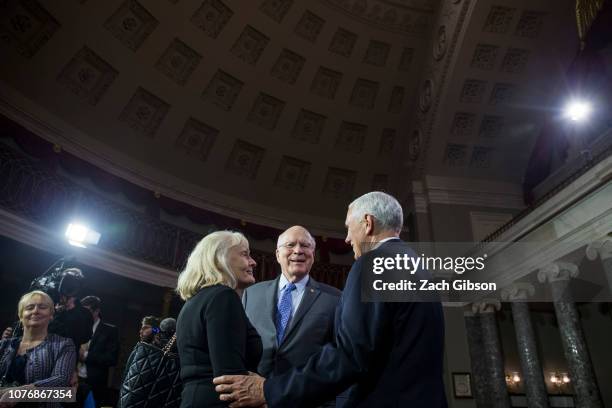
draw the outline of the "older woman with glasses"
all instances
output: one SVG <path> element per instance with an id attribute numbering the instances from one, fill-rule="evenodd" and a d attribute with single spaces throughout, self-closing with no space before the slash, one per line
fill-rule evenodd
<path id="1" fill-rule="evenodd" d="M 250 255 L 248 241 L 241 233 L 227 231 L 217 231 L 204 237 L 189 256 L 185 270 L 179 276 L 177 290 L 182 299 L 186 301 L 178 317 L 176 330 L 178 350 L 181 363 L 181 378 L 184 384 L 181 407 L 224 407 L 228 404 L 221 402 L 212 382 L 213 377 L 224 374 L 244 374 L 256 370 L 262 351 L 261 339 L 246 317 L 240 300 L 243 290 L 255 282 L 253 274 L 256 263 Z"/>
<path id="2" fill-rule="evenodd" d="M 18 303 L 18 316 L 23 328 L 23 336 L 5 339 L 0 342 L 0 373 L 1 387 L 20 387 L 26 389 L 45 387 L 68 387 L 76 364 L 76 351 L 72 340 L 53 334 L 48 333 L 48 326 L 54 315 L 54 302 L 46 293 L 38 290 L 23 295 Z M 45 406 L 59 406 L 59 404 L 45 404 Z"/>

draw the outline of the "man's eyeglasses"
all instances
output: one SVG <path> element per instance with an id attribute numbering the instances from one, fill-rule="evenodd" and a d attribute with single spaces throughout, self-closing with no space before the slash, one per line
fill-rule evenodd
<path id="1" fill-rule="evenodd" d="M 308 242 L 287 242 L 278 246 L 278 248 L 285 248 L 291 250 L 295 249 L 298 245 L 304 250 L 312 250 L 314 249 L 314 245 L 312 243 Z"/>

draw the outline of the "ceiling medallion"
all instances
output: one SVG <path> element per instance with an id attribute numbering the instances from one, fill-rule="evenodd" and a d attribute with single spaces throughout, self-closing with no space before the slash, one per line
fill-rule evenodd
<path id="1" fill-rule="evenodd" d="M 438 28 L 437 35 L 437 39 L 434 44 L 433 51 L 433 56 L 436 61 L 441 60 L 444 56 L 446 52 L 447 48 L 447 40 L 446 29 L 444 25 L 442 25 Z"/>
<path id="2" fill-rule="evenodd" d="M 419 103 L 420 110 L 424 113 L 428 112 L 430 108 L 432 103 L 433 93 L 433 89 L 434 85 L 432 79 L 428 79 L 424 81 L 421 92 Z"/>

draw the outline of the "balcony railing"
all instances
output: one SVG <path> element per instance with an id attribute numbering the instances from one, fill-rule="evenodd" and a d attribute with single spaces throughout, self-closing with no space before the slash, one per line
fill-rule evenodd
<path id="1" fill-rule="evenodd" d="M 157 218 L 114 201 L 97 192 L 86 188 L 62 175 L 42 162 L 28 156 L 19 149 L 0 142 L 0 207 L 50 230 L 61 231 L 71 220 L 77 218 L 87 220 L 103 235 L 97 247 L 178 272 L 184 267 L 187 258 L 198 241 L 205 235 L 163 221 Z M 315 279 L 339 288 L 343 288 L 348 272 L 348 266 L 319 262 L 315 262 L 311 274 Z M 254 250 L 252 255 L 258 264 L 256 276 L 258 281 L 275 278 L 279 270 L 274 254 Z"/>

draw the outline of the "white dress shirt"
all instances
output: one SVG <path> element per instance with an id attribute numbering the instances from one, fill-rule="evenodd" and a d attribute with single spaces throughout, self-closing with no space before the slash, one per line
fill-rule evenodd
<path id="1" fill-rule="evenodd" d="M 294 282 L 296 289 L 292 291 L 292 311 L 291 318 L 287 324 L 289 325 L 298 308 L 301 301 L 305 292 L 305 288 L 309 280 L 309 275 L 305 275 L 301 280 Z M 287 286 L 289 282 L 281 272 L 278 288 L 277 305 L 277 311 L 280 304 L 285 287 Z"/>

